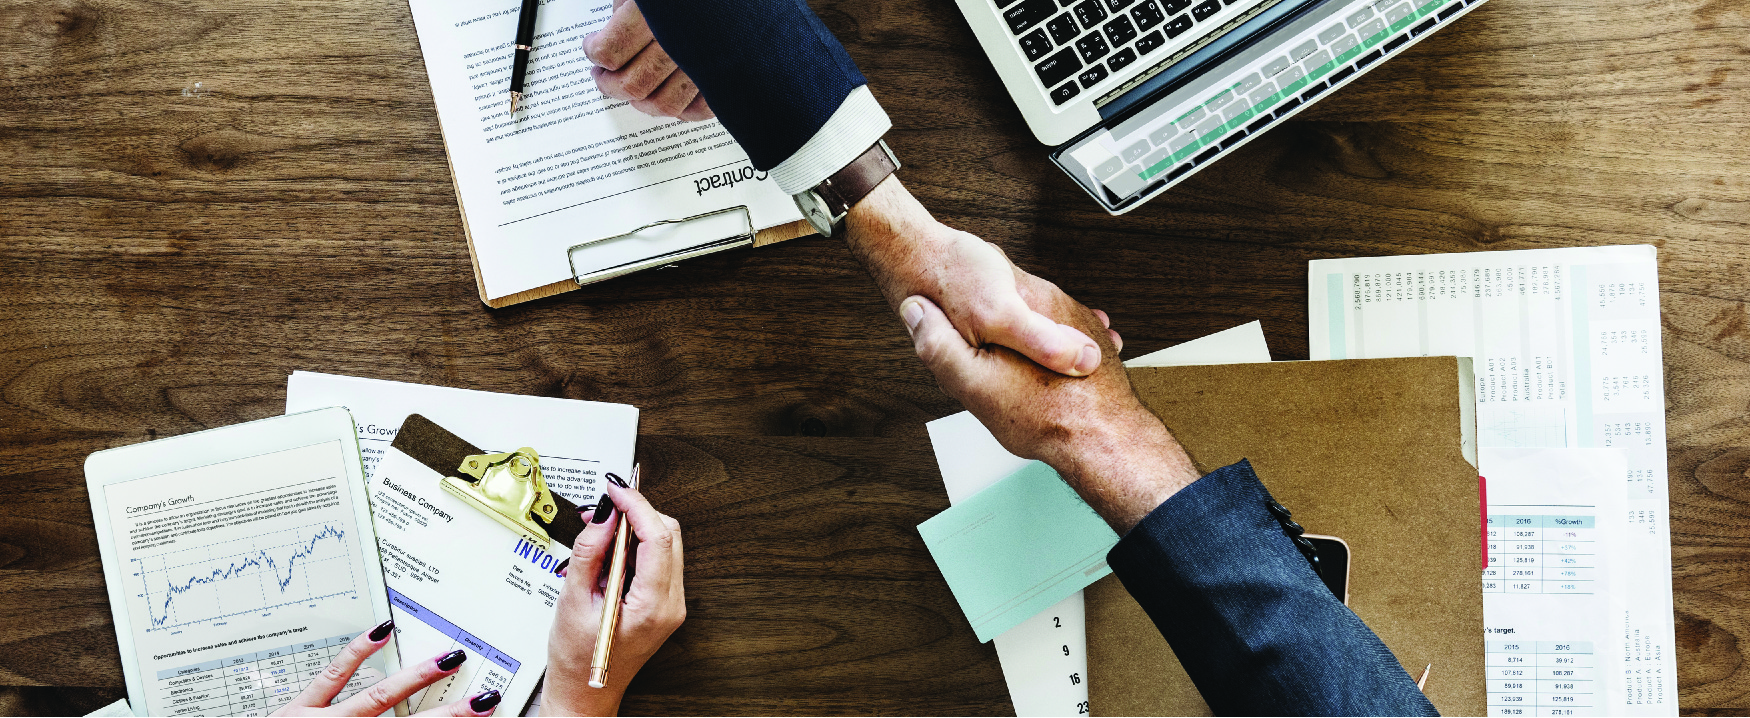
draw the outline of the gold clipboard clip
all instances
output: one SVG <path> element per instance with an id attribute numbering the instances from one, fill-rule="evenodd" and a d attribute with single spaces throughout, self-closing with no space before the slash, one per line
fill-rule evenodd
<path id="1" fill-rule="evenodd" d="M 574 281 L 580 286 L 621 276 L 645 269 L 664 266 L 690 258 L 754 244 L 756 234 L 750 210 L 745 204 L 698 214 L 683 218 L 662 220 L 644 225 L 625 233 L 588 241 L 571 246 L 567 251 L 567 258 Z M 732 213 L 740 213 L 742 220 L 741 231 L 729 236 L 619 265 L 582 273 L 578 272 L 576 257 L 578 250 L 598 244 L 627 238 L 660 226 L 686 223 Z"/>
<path id="2" fill-rule="evenodd" d="M 514 452 L 466 456 L 457 471 L 473 480 L 454 476 L 445 477 L 441 483 L 443 490 L 479 510 L 489 517 L 520 535 L 531 543 L 544 547 L 550 545 L 550 537 L 541 522 L 551 525 L 558 515 L 558 507 L 545 483 L 540 467 L 538 454 L 531 448 L 523 447 Z"/>

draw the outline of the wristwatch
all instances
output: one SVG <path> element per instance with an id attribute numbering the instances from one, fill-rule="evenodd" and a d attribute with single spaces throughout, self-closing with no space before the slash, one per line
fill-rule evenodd
<path id="1" fill-rule="evenodd" d="M 879 140 L 849 164 L 815 186 L 792 197 L 803 214 L 822 236 L 832 237 L 849 210 L 887 177 L 899 169 L 900 164 L 884 141 Z"/>

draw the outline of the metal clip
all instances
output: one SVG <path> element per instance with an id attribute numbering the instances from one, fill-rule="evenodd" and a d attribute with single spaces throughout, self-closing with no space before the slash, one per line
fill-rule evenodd
<path id="1" fill-rule="evenodd" d="M 474 478 L 445 477 L 440 484 L 446 492 L 469 504 L 537 546 L 544 547 L 550 545 L 550 538 L 542 523 L 549 525 L 557 518 L 558 508 L 545 484 L 540 468 L 538 455 L 532 448 L 524 447 L 514 452 L 467 456 L 457 471 Z"/>

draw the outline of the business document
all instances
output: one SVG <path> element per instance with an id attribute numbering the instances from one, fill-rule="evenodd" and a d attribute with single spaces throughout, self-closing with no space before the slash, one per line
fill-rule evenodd
<path id="1" fill-rule="evenodd" d="M 1611 664 L 1604 668 L 1622 687 L 1598 707 L 1602 714 L 1640 716 L 1676 715 L 1678 704 L 1671 570 L 1661 334 L 1656 253 L 1652 246 L 1634 245 L 1312 261 L 1309 268 L 1310 357 L 1314 360 L 1454 355 L 1474 358 L 1478 444 L 1486 448 L 1609 448 L 1622 450 L 1626 466 L 1613 487 L 1626 499 L 1620 516 L 1626 540 L 1611 562 L 1615 570 L 1631 578 L 1610 617 Z M 1550 608 L 1545 620 L 1560 621 L 1566 608 Z M 1559 607 L 1586 600 L 1576 597 L 1551 604 Z M 1479 468 L 1490 479 L 1492 467 L 1484 462 Z"/>
<path id="2" fill-rule="evenodd" d="M 460 648 L 470 656 L 457 673 L 408 699 L 409 708 L 416 713 L 496 688 L 504 695 L 501 712 L 514 715 L 530 700 L 546 667 L 547 640 L 563 580 L 555 571 L 571 547 L 533 544 L 440 488 L 442 476 L 390 446 L 405 416 L 416 412 L 487 452 L 506 452 L 525 446 L 536 449 L 547 486 L 580 506 L 593 505 L 604 490 L 605 473 L 629 476 L 635 447 L 638 409 L 626 405 L 513 395 L 303 372 L 295 373 L 288 382 L 287 409 L 291 413 L 310 406 L 346 406 L 356 418 L 381 554 L 403 664 L 411 665 Z"/>
<path id="3" fill-rule="evenodd" d="M 757 229 L 802 219 L 792 200 L 752 167 L 745 153 L 717 120 L 687 123 L 645 115 L 625 102 L 605 97 L 596 87 L 581 43 L 584 36 L 603 27 L 613 12 L 609 0 L 542 0 L 525 82 L 524 110 L 510 115 L 508 90 L 520 3 L 459 0 L 409 0 L 484 294 L 493 299 L 573 278 L 566 251 L 571 246 L 627 232 L 647 224 L 746 204 Z M 682 233 L 597 243 L 576 256 L 580 273 L 605 269 L 699 244 L 703 239 Z"/>

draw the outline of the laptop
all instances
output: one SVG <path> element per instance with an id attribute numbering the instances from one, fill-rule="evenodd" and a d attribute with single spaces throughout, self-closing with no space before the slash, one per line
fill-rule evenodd
<path id="1" fill-rule="evenodd" d="M 1122 214 L 1165 191 L 1226 154 L 1480 5 L 1485 0 L 956 0 L 1037 139 L 1054 148 L 1049 157 L 1111 214 Z"/>

